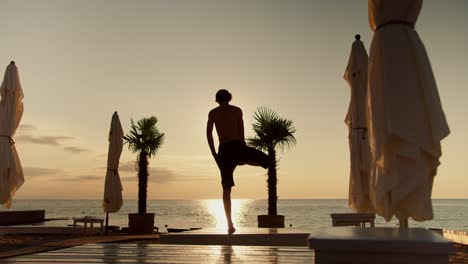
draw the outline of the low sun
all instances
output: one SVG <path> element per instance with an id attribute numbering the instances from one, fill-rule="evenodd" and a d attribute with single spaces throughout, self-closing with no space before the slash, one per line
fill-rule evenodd
<path id="1" fill-rule="evenodd" d="M 227 228 L 227 223 L 224 209 L 223 200 L 221 199 L 215 199 L 211 200 L 206 200 L 206 206 L 208 210 L 209 213 L 213 216 L 215 225 L 216 228 L 223 229 Z M 232 200 L 231 204 L 232 218 L 234 225 L 237 226 L 238 222 L 238 211 L 239 213 L 243 203 L 243 201 L 241 200 Z"/>

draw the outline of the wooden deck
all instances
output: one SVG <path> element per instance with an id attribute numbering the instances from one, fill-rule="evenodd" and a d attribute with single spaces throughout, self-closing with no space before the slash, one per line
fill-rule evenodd
<path id="1" fill-rule="evenodd" d="M 51 241 L 38 242 L 34 242 L 23 244 L 17 245 L 13 245 L 9 247 L 5 250 L 0 247 L 0 263 L 3 263 L 3 258 L 13 257 L 22 255 L 39 253 L 49 251 L 72 247 L 86 245 L 84 244 L 107 243 L 118 243 L 124 241 L 147 241 L 149 240 L 156 241 L 159 239 L 159 235 L 144 235 L 134 236 L 128 235 L 126 236 L 105 236 L 83 237 L 74 237 L 66 239 L 51 239 Z"/>
<path id="2" fill-rule="evenodd" d="M 204 245 L 178 245 L 158 244 L 128 243 L 124 244 L 112 243 L 110 244 L 92 244 L 28 255 L 5 259 L 1 259 L 3 264 L 30 264 L 34 263 L 38 264 L 47 263 L 59 264 L 64 263 L 68 264 L 89 263 L 143 263 L 147 264 L 160 263 L 273 263 L 313 263 L 314 252 L 305 247 L 250 246 Z"/>

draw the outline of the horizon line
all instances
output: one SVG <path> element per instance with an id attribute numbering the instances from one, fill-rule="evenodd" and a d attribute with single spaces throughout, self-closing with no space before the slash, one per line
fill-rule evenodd
<path id="1" fill-rule="evenodd" d="M 35 200 L 55 200 L 59 199 L 64 200 L 83 200 L 92 201 L 101 200 L 103 199 L 89 198 L 65 198 L 67 199 L 61 198 L 19 198 L 12 201 Z M 178 199 L 170 198 L 172 199 L 162 198 L 156 199 L 147 199 L 147 201 L 188 201 L 211 200 L 222 200 L 222 198 L 211 198 L 189 199 Z M 285 198 L 283 199 L 277 199 L 280 200 L 348 200 L 348 198 Z M 431 200 L 468 200 L 468 197 L 464 198 L 431 198 Z M 263 200 L 267 201 L 269 198 L 235 198 L 231 200 Z M 138 199 L 125 199 L 124 201 L 138 201 Z"/>

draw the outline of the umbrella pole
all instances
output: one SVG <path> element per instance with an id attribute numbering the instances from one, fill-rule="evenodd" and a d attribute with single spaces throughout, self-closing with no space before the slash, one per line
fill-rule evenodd
<path id="1" fill-rule="evenodd" d="M 399 227 L 402 229 L 408 229 L 409 225 L 408 227 L 408 218 L 404 218 L 406 219 L 399 219 Z"/>
<path id="2" fill-rule="evenodd" d="M 109 213 L 107 210 L 106 215 L 106 219 L 105 230 L 105 234 L 107 237 L 108 233 L 108 223 L 109 217 Z"/>

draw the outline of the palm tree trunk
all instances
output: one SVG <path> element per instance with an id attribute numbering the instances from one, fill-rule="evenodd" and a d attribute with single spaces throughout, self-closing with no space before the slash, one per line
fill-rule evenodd
<path id="1" fill-rule="evenodd" d="M 268 173 L 268 177 L 267 181 L 268 185 L 268 215 L 277 215 L 277 171 L 276 152 L 274 148 L 275 147 L 268 147 L 269 164 Z"/>
<path id="2" fill-rule="evenodd" d="M 139 156 L 138 163 L 138 213 L 146 213 L 147 193 L 148 171 L 148 163 L 147 156 L 146 152 L 142 151 Z"/>

